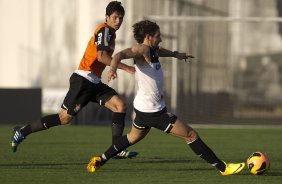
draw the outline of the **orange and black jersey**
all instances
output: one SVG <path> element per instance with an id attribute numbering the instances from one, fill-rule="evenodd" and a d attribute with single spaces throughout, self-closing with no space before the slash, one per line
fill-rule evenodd
<path id="1" fill-rule="evenodd" d="M 98 51 L 105 51 L 109 52 L 112 57 L 112 53 L 113 54 L 115 46 L 115 39 L 116 37 L 115 30 L 113 29 L 105 23 L 103 23 L 99 25 L 95 31 L 93 36 L 91 37 L 89 41 L 83 57 L 81 60 L 80 64 L 78 69 L 81 70 L 90 71 L 96 75 L 97 77 L 101 78 L 101 75 L 106 66 L 106 65 L 98 61 L 97 56 Z"/>

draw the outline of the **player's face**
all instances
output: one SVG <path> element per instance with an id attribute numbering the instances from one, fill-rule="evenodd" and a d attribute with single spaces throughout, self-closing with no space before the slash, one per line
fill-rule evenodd
<path id="1" fill-rule="evenodd" d="M 118 30 L 120 27 L 123 21 L 123 17 L 124 17 L 123 15 L 116 12 L 112 13 L 110 16 L 106 16 L 106 21 L 109 26 L 116 30 Z"/>
<path id="2" fill-rule="evenodd" d="M 160 48 L 159 47 L 160 42 L 162 42 L 160 30 L 158 30 L 152 37 L 151 35 L 150 43 L 151 47 L 156 49 Z"/>

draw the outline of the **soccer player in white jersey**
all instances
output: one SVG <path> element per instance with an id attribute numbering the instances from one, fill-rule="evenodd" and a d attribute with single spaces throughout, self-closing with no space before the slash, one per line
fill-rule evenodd
<path id="1" fill-rule="evenodd" d="M 186 123 L 177 118 L 177 116 L 168 112 L 165 103 L 163 96 L 163 73 L 161 65 L 159 61 L 159 57 L 174 57 L 180 60 L 185 60 L 189 58 L 193 58 L 193 56 L 186 53 L 180 53 L 177 51 L 172 52 L 172 51 L 159 47 L 159 44 L 162 40 L 159 26 L 155 23 L 147 20 L 143 20 L 133 25 L 133 29 L 135 40 L 139 43 L 129 48 L 125 49 L 119 52 L 113 57 L 108 75 L 108 81 L 115 79 L 118 76 L 116 72 L 118 63 L 122 60 L 125 59 L 133 58 L 135 62 L 136 76 L 138 83 L 138 89 L 134 101 L 134 108 L 136 115 L 130 132 L 119 139 L 116 143 L 109 147 L 107 151 L 100 156 L 96 156 L 92 157 L 87 167 L 88 172 L 93 172 L 99 168 L 120 151 L 136 143 L 145 137 L 152 127 L 153 127 L 173 136 L 183 139 L 195 153 L 197 155 L 219 170 L 222 175 L 227 175 L 236 174 L 243 170 L 245 163 L 226 163 L 217 157 L 213 151 L 204 143 L 195 130 Z"/>

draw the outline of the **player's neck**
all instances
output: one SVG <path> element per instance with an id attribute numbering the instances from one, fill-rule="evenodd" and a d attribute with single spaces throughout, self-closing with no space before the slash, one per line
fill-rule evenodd
<path id="1" fill-rule="evenodd" d="M 105 21 L 104 23 L 109 27 L 112 33 L 114 33 L 118 30 L 116 30 Z"/>
<path id="2" fill-rule="evenodd" d="M 149 41 L 145 40 L 144 41 L 142 44 L 149 47 L 150 49 L 155 50 L 156 50 L 151 44 Z"/>

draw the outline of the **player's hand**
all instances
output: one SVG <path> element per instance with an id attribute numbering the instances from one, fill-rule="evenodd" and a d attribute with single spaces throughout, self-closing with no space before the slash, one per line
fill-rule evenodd
<path id="1" fill-rule="evenodd" d="M 184 53 L 178 53 L 174 56 L 178 59 L 183 60 L 184 59 L 186 63 L 187 59 L 192 58 L 194 58 L 194 56 L 190 54 Z"/>
<path id="2" fill-rule="evenodd" d="M 108 82 L 115 79 L 116 77 L 117 79 L 117 75 L 116 70 L 115 70 L 111 68 L 110 69 L 108 72 Z"/>

